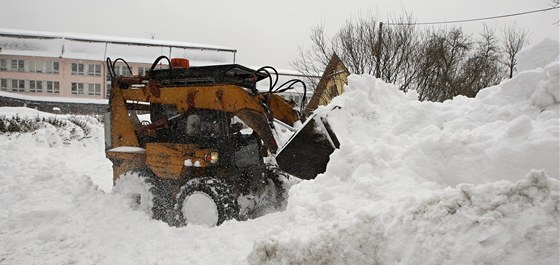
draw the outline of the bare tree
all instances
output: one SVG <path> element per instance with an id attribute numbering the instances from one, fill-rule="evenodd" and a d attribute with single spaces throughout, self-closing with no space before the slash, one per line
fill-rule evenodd
<path id="1" fill-rule="evenodd" d="M 311 49 L 305 50 L 300 47 L 298 50 L 298 56 L 291 63 L 292 67 L 304 75 L 308 76 L 305 82 L 312 85 L 311 89 L 317 86 L 318 79 L 313 77 L 321 75 L 328 63 L 333 52 L 333 48 L 325 34 L 323 25 L 319 25 L 312 28 L 310 37 L 312 42 Z"/>
<path id="2" fill-rule="evenodd" d="M 517 61 L 516 57 L 518 53 L 522 48 L 528 44 L 528 35 L 526 31 L 517 29 L 515 25 L 504 27 L 503 36 L 502 47 L 506 57 L 504 63 L 508 70 L 509 74 L 509 78 L 513 78 L 513 73 L 516 71 Z"/>
<path id="3" fill-rule="evenodd" d="M 441 101 L 451 98 L 459 94 L 456 90 L 463 90 L 461 81 L 462 67 L 468 52 L 471 48 L 472 44 L 469 39 L 460 28 L 454 28 L 450 30 L 445 29 L 426 33 L 426 40 L 421 48 L 420 54 L 416 65 L 418 73 L 415 82 L 416 90 L 418 91 L 420 100 Z"/>
<path id="4" fill-rule="evenodd" d="M 339 30 L 334 39 L 333 43 L 335 51 L 345 63 L 347 68 L 352 72 L 358 74 L 372 74 L 374 69 L 375 52 L 372 47 L 376 44 L 376 21 L 372 18 L 351 21 L 347 21 L 345 25 Z"/>
<path id="5" fill-rule="evenodd" d="M 406 91 L 413 89 L 417 90 L 420 100 L 443 101 L 459 95 L 474 97 L 481 89 L 499 83 L 506 75 L 505 67 L 511 77 L 517 63 L 516 55 L 527 42 L 527 33 L 511 27 L 506 29 L 502 43 L 496 38 L 495 30 L 486 27 L 477 39 L 464 33 L 461 28 L 425 29 L 421 31 L 414 24 L 412 16 L 404 15 L 385 24 L 383 28 L 379 27 L 375 18 L 357 19 L 347 21 L 331 39 L 325 37 L 323 25 L 312 29 L 311 38 L 313 45 L 308 51 L 300 50 L 300 56 L 293 62 L 293 66 L 301 72 L 320 76 L 332 54 L 336 52 L 351 73 L 357 74 L 367 74 L 379 76 L 383 81 L 399 85 L 401 90 Z"/>
<path id="6" fill-rule="evenodd" d="M 552 8 L 553 7 L 560 7 L 560 0 L 551 0 L 550 4 Z M 559 23 L 560 25 L 560 20 L 557 20 L 554 24 L 558 25 Z"/>
<path id="7" fill-rule="evenodd" d="M 499 83 L 503 79 L 504 75 L 500 63 L 500 53 L 499 42 L 495 34 L 495 30 L 490 28 L 485 25 L 483 31 L 480 35 L 480 40 L 477 41 L 476 47 L 472 55 L 468 58 L 463 67 L 462 75 L 463 84 L 458 94 L 473 97 L 482 89 Z"/>
<path id="8" fill-rule="evenodd" d="M 420 42 L 416 29 L 413 25 L 413 19 L 411 15 L 407 15 L 390 21 L 391 26 L 386 27 L 382 32 L 381 67 L 381 78 L 386 82 L 399 84 L 402 91 L 407 91 L 410 87 L 416 74 L 415 61 L 418 56 L 418 46 Z"/>

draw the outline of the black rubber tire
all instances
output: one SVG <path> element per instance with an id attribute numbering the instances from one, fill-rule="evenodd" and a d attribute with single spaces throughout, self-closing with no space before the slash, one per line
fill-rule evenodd
<path id="1" fill-rule="evenodd" d="M 149 190 L 155 195 L 153 199 L 152 218 L 156 220 L 160 220 L 165 222 L 172 226 L 176 225 L 175 224 L 175 216 L 173 196 L 171 194 L 171 188 L 168 181 L 162 179 L 154 175 L 146 180 L 153 186 Z"/>
<path id="2" fill-rule="evenodd" d="M 216 178 L 210 177 L 204 177 L 202 178 L 197 178 L 189 180 L 182 188 L 177 198 L 177 202 L 175 208 L 179 225 L 186 225 L 188 221 L 186 216 L 184 216 L 182 208 L 185 200 L 191 195 L 196 192 L 202 192 L 212 199 L 212 201 L 216 204 L 218 216 L 216 226 L 220 225 L 225 221 L 233 219 L 238 220 L 239 208 L 236 198 L 231 192 L 229 186 L 226 182 Z"/>
<path id="3" fill-rule="evenodd" d="M 140 196 L 136 202 L 138 204 L 136 207 L 144 211 L 154 219 L 164 221 L 168 223 L 172 220 L 174 215 L 172 198 L 169 192 L 169 188 L 166 184 L 164 180 L 156 177 L 150 170 L 144 169 L 135 169 L 122 174 L 113 189 L 113 192 L 122 194 L 126 196 Z M 128 181 L 119 181 L 124 178 L 129 178 Z M 143 199 L 141 193 L 145 196 L 149 196 L 149 198 Z"/>
<path id="4" fill-rule="evenodd" d="M 285 210 L 287 204 L 289 185 L 289 175 L 277 168 L 267 168 L 267 178 L 273 182 L 275 188 L 276 196 L 274 206 L 275 209 L 281 211 Z"/>

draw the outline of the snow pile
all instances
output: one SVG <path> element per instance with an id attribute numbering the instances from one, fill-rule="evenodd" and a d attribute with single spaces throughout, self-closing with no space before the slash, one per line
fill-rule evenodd
<path id="1" fill-rule="evenodd" d="M 517 57 L 519 64 L 517 65 L 517 69 L 519 72 L 541 68 L 549 63 L 560 55 L 560 50 L 558 46 L 558 41 L 549 39 L 546 39 L 542 41 L 523 50 L 518 53 Z"/>
<path id="2" fill-rule="evenodd" d="M 418 102 L 415 92 L 406 94 L 369 76 L 351 76 L 347 91 L 329 106 L 319 110 L 329 121 L 341 143 L 341 148 L 333 153 L 327 171 L 312 181 L 303 181 L 292 187 L 286 210 L 243 222 L 230 221 L 214 228 L 191 225 L 177 229 L 151 219 L 141 210 L 131 208 L 129 200 L 111 193 L 112 181 L 111 163 L 105 158 L 102 125 L 91 121 L 91 133 L 79 139 L 66 139 L 64 135 L 72 129 L 46 125 L 33 132 L 0 134 L 0 264 L 559 264 L 560 191 L 559 177 L 559 59 L 551 56 L 558 47 L 557 43 L 534 48 L 524 52 L 529 60 L 520 60 L 520 68 L 528 66 L 513 79 L 483 90 L 473 99 L 461 97 L 442 103 Z M 0 114 L 34 112 L 29 116 L 52 117 L 27 109 L 0 108 Z M 550 60 L 535 66 L 542 54 Z M 342 108 L 329 113 L 335 104 Z"/>
<path id="3" fill-rule="evenodd" d="M 362 196 L 366 193 L 355 184 L 351 196 L 332 195 L 332 191 L 314 192 L 318 198 L 313 198 L 304 205 L 288 205 L 289 229 L 279 229 L 268 234 L 266 238 L 257 243 L 249 258 L 250 264 L 480 264 L 556 264 L 559 259 L 558 250 L 558 237 L 559 197 L 558 182 L 535 171 L 528 178 L 515 183 L 505 181 L 480 185 L 462 184 L 455 187 L 429 191 L 423 188 L 407 191 L 411 194 L 397 194 L 400 190 L 387 191 L 383 187 L 370 189 L 377 196 Z M 348 192 L 346 187 L 338 188 L 339 193 Z"/>
<path id="4" fill-rule="evenodd" d="M 304 182 L 292 188 L 287 210 L 283 213 L 289 221 L 289 227 L 270 232 L 265 239 L 257 242 L 249 260 L 251 264 L 425 264 L 556 264 L 559 259 L 559 116 L 559 60 L 554 57 L 543 67 L 523 72 L 497 86 L 485 89 L 473 99 L 461 97 L 442 103 L 418 102 L 414 92 L 405 95 L 392 86 L 368 76 L 351 76 L 346 92 L 322 110 L 339 137 L 342 147 L 333 154 L 326 172 L 313 181 Z M 548 53 L 539 46 L 525 53 Z M 335 105 L 342 106 L 340 110 L 328 112 Z"/>
<path id="5" fill-rule="evenodd" d="M 91 177 L 94 182 L 105 191 L 110 191 L 112 187 L 111 171 L 111 163 L 104 157 L 103 132 L 103 126 L 97 118 L 90 116 L 56 115 L 22 107 L 0 107 L 0 114 L 0 164 L 2 169 L 11 168 L 16 171 L 8 170 L 3 170 L 3 174 L 7 177 L 14 172 L 26 170 L 25 163 L 30 163 L 36 159 L 40 161 L 46 158 L 55 160 L 76 171 Z M 14 161 L 23 161 L 22 166 L 13 168 Z M 12 132 L 18 130 L 25 133 Z M 37 175 L 42 172 L 32 172 Z M 40 164 L 46 164 L 43 160 Z"/>

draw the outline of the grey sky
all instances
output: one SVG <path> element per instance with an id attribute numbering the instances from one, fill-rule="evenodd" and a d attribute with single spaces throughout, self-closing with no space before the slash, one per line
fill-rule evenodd
<path id="1" fill-rule="evenodd" d="M 271 65 L 280 68 L 290 68 L 289 63 L 296 55 L 299 46 L 307 47 L 309 43 L 309 33 L 312 26 L 323 23 L 328 34 L 332 34 L 340 28 L 346 20 L 371 14 L 383 20 L 401 14 L 403 9 L 410 12 L 421 22 L 441 21 L 474 18 L 508 14 L 550 7 L 551 0 L 396 0 L 350 0 L 344 1 L 322 0 L 245 0 L 229 1 L 207 0 L 188 1 L 182 0 L 41 0 L 1 0 L 0 5 L 0 27 L 7 28 L 59 32 L 71 32 L 143 38 L 150 38 L 153 33 L 156 39 L 171 40 L 227 46 L 238 50 L 237 58 L 239 63 L 256 66 L 263 65 Z M 499 30 L 506 24 L 516 23 L 518 27 L 530 31 L 532 44 L 546 37 L 558 40 L 560 27 L 555 22 L 559 20 L 559 10 L 483 22 Z M 460 24 L 469 32 L 481 31 L 482 21 Z"/>

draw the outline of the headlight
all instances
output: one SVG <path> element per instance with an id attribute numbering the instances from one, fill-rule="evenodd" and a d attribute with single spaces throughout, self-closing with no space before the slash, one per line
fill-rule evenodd
<path id="1" fill-rule="evenodd" d="M 212 152 L 206 156 L 205 159 L 206 161 L 212 163 L 210 164 L 214 164 L 218 162 L 219 156 L 218 152 Z"/>

